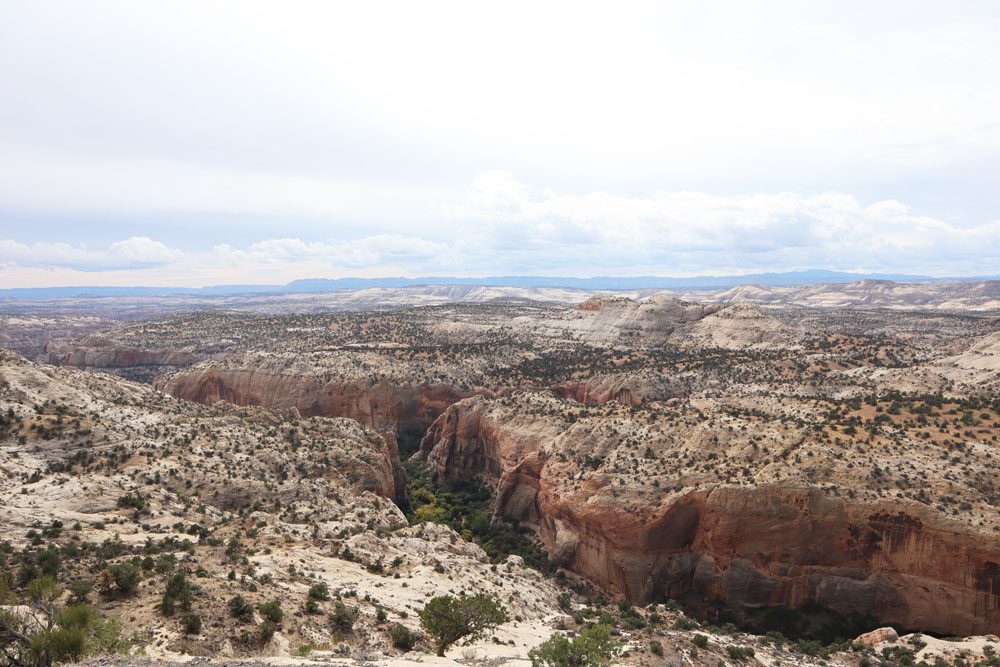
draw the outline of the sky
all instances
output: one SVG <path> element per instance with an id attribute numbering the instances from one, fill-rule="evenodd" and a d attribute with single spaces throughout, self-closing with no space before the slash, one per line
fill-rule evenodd
<path id="1" fill-rule="evenodd" d="M 209 2 L 0 0 L 0 286 L 262 284 L 314 277 L 549 275 L 683 276 L 811 269 L 957 275 L 1000 274 L 1000 4 L 994 1 L 628 2 Z"/>

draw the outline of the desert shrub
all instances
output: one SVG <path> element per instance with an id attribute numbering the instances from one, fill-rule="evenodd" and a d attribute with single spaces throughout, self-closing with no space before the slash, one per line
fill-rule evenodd
<path id="1" fill-rule="evenodd" d="M 107 570 L 114 585 L 114 589 L 119 593 L 123 595 L 129 595 L 135 592 L 140 581 L 140 574 L 139 570 L 135 565 L 126 562 L 113 564 Z"/>
<path id="2" fill-rule="evenodd" d="M 338 600 L 335 604 L 334 610 L 330 616 L 331 625 L 335 630 L 345 634 L 353 631 L 353 628 L 358 616 L 358 612 L 357 608 L 347 606 L 343 602 Z"/>
<path id="3" fill-rule="evenodd" d="M 93 581 L 81 579 L 70 582 L 67 586 L 70 593 L 70 599 L 73 604 L 85 604 L 88 600 L 91 592 L 94 586 Z"/>
<path id="4" fill-rule="evenodd" d="M 275 623 L 267 618 L 261 625 L 258 632 L 258 642 L 260 646 L 264 646 L 270 642 L 277 628 Z"/>
<path id="5" fill-rule="evenodd" d="M 274 623 L 279 623 L 283 617 L 283 612 L 279 600 L 274 599 L 260 605 L 259 610 L 264 618 Z"/>
<path id="6" fill-rule="evenodd" d="M 684 616 L 679 616 L 675 621 L 673 628 L 676 630 L 680 630 L 685 631 L 694 629 L 698 627 L 697 622 Z"/>
<path id="7" fill-rule="evenodd" d="M 145 498 L 137 491 L 130 491 L 118 498 L 117 505 L 120 508 L 128 508 L 140 511 L 144 510 L 146 506 Z"/>
<path id="8" fill-rule="evenodd" d="M 619 643 L 610 637 L 611 628 L 607 625 L 599 624 L 583 630 L 576 638 L 570 639 L 563 633 L 557 633 L 541 644 L 529 651 L 532 667 L 598 667 L 609 663 L 619 650 Z"/>
<path id="9" fill-rule="evenodd" d="M 10 610 L 0 611 L 0 656 L 11 664 L 26 667 L 46 667 L 51 664 L 77 661 L 89 655 L 121 652 L 128 646 L 120 637 L 119 625 L 113 620 L 104 618 L 94 609 L 86 605 L 72 605 L 58 610 L 54 605 L 55 599 L 62 590 L 46 581 L 33 586 L 29 594 L 29 606 L 49 619 L 44 623 L 39 623 L 38 619 L 27 614 Z"/>
<path id="10" fill-rule="evenodd" d="M 438 596 L 429 601 L 420 614 L 422 624 L 427 633 L 434 639 L 438 656 L 443 656 L 448 647 L 463 638 L 474 640 L 483 636 L 485 632 L 506 622 L 508 618 L 507 613 L 495 598 L 481 594 L 473 596 Z"/>
<path id="11" fill-rule="evenodd" d="M 193 613 L 187 613 L 181 619 L 181 626 L 185 633 L 189 635 L 199 635 L 202 627 L 202 619 L 200 615 Z"/>
<path id="12" fill-rule="evenodd" d="M 227 602 L 227 607 L 231 616 L 244 623 L 248 622 L 252 619 L 253 607 L 242 595 L 236 595 Z"/>
<path id="13" fill-rule="evenodd" d="M 160 604 L 160 608 L 161 612 L 168 616 L 173 614 L 176 606 L 178 606 L 185 611 L 190 611 L 193 596 L 192 589 L 190 584 L 183 573 L 178 572 L 172 575 L 167 581 L 164 594 Z"/>
<path id="14" fill-rule="evenodd" d="M 330 592 L 328 586 L 323 583 L 312 585 L 308 592 L 308 598 L 313 600 L 324 601 L 330 599 Z"/>
<path id="15" fill-rule="evenodd" d="M 742 661 L 754 656 L 755 652 L 752 647 L 744 647 L 731 645 L 726 647 L 727 654 L 732 659 L 738 661 Z"/>
<path id="16" fill-rule="evenodd" d="M 406 652 L 411 650 L 418 640 L 418 635 L 402 624 L 396 623 L 390 629 L 390 638 L 394 647 L 399 650 Z"/>

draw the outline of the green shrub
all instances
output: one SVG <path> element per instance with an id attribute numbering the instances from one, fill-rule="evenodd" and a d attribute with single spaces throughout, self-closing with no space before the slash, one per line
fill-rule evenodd
<path id="1" fill-rule="evenodd" d="M 173 614 L 176 605 L 185 611 L 189 611 L 191 607 L 193 596 L 192 589 L 190 584 L 183 573 L 177 572 L 170 577 L 167 581 L 164 594 L 160 604 L 160 608 L 161 612 L 168 616 Z"/>
<path id="2" fill-rule="evenodd" d="M 104 618 L 94 609 L 85 605 L 74 605 L 56 610 L 52 604 L 54 600 L 52 593 L 61 590 L 43 581 L 34 587 L 31 596 L 34 605 L 46 605 L 44 609 L 53 614 L 51 626 L 46 627 L 15 614 L 0 611 L 0 640 L 3 644 L 5 657 L 11 658 L 11 664 L 45 666 L 57 663 L 78 661 L 88 655 L 122 652 L 127 647 L 120 637 L 119 626 L 114 620 Z"/>
<path id="3" fill-rule="evenodd" d="M 259 609 L 263 617 L 275 624 L 281 622 L 283 615 L 283 611 L 278 600 L 274 599 L 260 605 Z"/>
<path id="4" fill-rule="evenodd" d="M 699 648 L 706 648 L 708 645 L 708 639 L 705 635 L 699 634 L 695 634 L 692 639 L 692 643 Z"/>
<path id="5" fill-rule="evenodd" d="M 742 661 L 755 655 L 755 650 L 751 647 L 743 647 L 731 645 L 726 648 L 728 656 L 732 659 L 738 661 Z"/>
<path id="6" fill-rule="evenodd" d="M 135 592 L 138 587 L 140 580 L 140 573 L 138 568 L 134 565 L 130 563 L 117 563 L 109 566 L 108 571 L 113 582 L 116 590 L 123 595 L 129 595 Z"/>
<path id="7" fill-rule="evenodd" d="M 352 632 L 353 628 L 358 616 L 358 612 L 357 608 L 349 607 L 339 600 L 335 604 L 334 610 L 330 616 L 331 625 L 336 631 L 346 634 Z"/>
<path id="8" fill-rule="evenodd" d="M 92 581 L 80 579 L 71 582 L 67 585 L 71 595 L 71 602 L 75 604 L 85 604 L 88 600 L 94 585 Z"/>
<path id="9" fill-rule="evenodd" d="M 390 638 L 394 647 L 399 650 L 406 652 L 411 650 L 418 640 L 418 635 L 402 624 L 396 623 L 390 629 Z"/>
<path id="10" fill-rule="evenodd" d="M 697 622 L 684 616 L 679 616 L 675 621 L 673 629 L 677 630 L 686 631 L 695 629 L 699 626 Z"/>
<path id="11" fill-rule="evenodd" d="M 607 663 L 619 652 L 620 644 L 610 637 L 611 628 L 607 625 L 599 624 L 583 630 L 577 637 L 571 640 L 564 633 L 556 633 L 547 640 L 530 651 L 528 655 L 532 663 L 532 667 L 598 667 Z"/>
<path id="12" fill-rule="evenodd" d="M 325 583 L 321 583 L 312 586 L 309 590 L 308 594 L 308 598 L 313 600 L 324 601 L 330 599 L 330 592 L 328 587 Z"/>
<path id="13" fill-rule="evenodd" d="M 242 595 L 236 595 L 229 600 L 227 604 L 228 610 L 231 616 L 244 623 L 249 622 L 252 618 L 253 608 L 247 600 Z"/>
<path id="14" fill-rule="evenodd" d="M 120 508 L 129 508 L 141 511 L 145 509 L 146 505 L 145 498 L 137 491 L 130 491 L 118 498 L 117 505 Z"/>
<path id="15" fill-rule="evenodd" d="M 86 634 L 82 628 L 55 628 L 51 630 L 40 632 L 32 637 L 28 651 L 34 664 L 42 666 L 50 663 L 71 662 L 77 662 L 84 656 L 86 649 Z"/>
<path id="16" fill-rule="evenodd" d="M 270 620 L 265 620 L 261 625 L 258 632 L 258 642 L 260 646 L 264 646 L 270 642 L 277 628 L 275 623 Z"/>
<path id="17" fill-rule="evenodd" d="M 473 596 L 438 596 L 429 601 L 420 614 L 421 622 L 425 630 L 435 641 L 437 655 L 442 656 L 448 648 L 460 639 L 466 638 L 473 640 L 480 638 L 489 630 L 508 621 L 507 613 L 495 598 L 481 594 Z"/>
<path id="18" fill-rule="evenodd" d="M 199 635 L 202 627 L 202 619 L 200 615 L 193 613 L 187 613 L 181 619 L 181 625 L 185 633 L 189 635 Z"/>

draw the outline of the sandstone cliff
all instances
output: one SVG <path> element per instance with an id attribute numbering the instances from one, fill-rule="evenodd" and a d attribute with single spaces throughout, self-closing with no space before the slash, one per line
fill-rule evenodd
<path id="1" fill-rule="evenodd" d="M 642 301 L 621 297 L 593 297 L 583 302 L 574 310 L 566 310 L 549 317 L 526 317 L 515 320 L 512 326 L 521 332 L 580 341 L 592 344 L 639 347 L 658 347 L 668 343 L 697 347 L 713 347 L 737 349 L 795 346 L 802 333 L 767 315 L 757 307 L 749 305 L 699 304 L 680 300 L 667 293 L 657 293 Z"/>
<path id="2" fill-rule="evenodd" d="M 781 431 L 772 428 L 770 455 L 757 454 L 761 435 L 753 421 L 721 417 L 727 430 L 708 424 L 706 403 L 694 414 L 657 415 L 659 423 L 671 423 L 662 430 L 647 426 L 647 419 L 608 405 L 601 411 L 567 408 L 555 398 L 523 393 L 505 400 L 468 399 L 450 407 L 430 428 L 419 453 L 445 482 L 479 477 L 495 489 L 495 511 L 537 525 L 539 536 L 552 559 L 634 602 L 692 596 L 719 601 L 742 615 L 773 605 L 793 608 L 822 607 L 845 616 L 869 616 L 885 623 L 947 634 L 973 634 L 1000 630 L 1000 539 L 997 512 L 984 504 L 975 509 L 989 513 L 988 522 L 977 518 L 971 505 L 965 517 L 946 514 L 924 503 L 885 494 L 867 476 L 867 468 L 812 447 L 794 426 Z M 977 496 L 971 481 L 958 491 L 948 474 L 930 470 L 935 452 L 928 452 L 927 487 L 949 484 L 952 491 Z"/>
<path id="3" fill-rule="evenodd" d="M 615 401 L 625 404 L 636 405 L 650 401 L 684 397 L 690 393 L 691 377 L 678 374 L 674 375 L 647 371 L 629 373 L 625 372 L 601 374 L 578 380 L 567 380 L 553 385 L 549 388 L 557 396 L 586 405 L 591 405 Z"/>
<path id="4" fill-rule="evenodd" d="M 184 350 L 166 348 L 162 349 L 147 349 L 117 344 L 109 340 L 96 339 L 78 345 L 48 343 L 34 360 L 47 364 L 110 372 L 133 380 L 151 382 L 156 375 L 186 367 L 205 359 L 207 355 Z"/>
<path id="5" fill-rule="evenodd" d="M 176 397 L 206 404 L 225 401 L 239 405 L 257 405 L 279 410 L 295 410 L 303 416 L 334 416 L 354 419 L 367 426 L 382 431 L 394 431 L 402 436 L 419 437 L 441 412 L 454 402 L 473 395 L 476 391 L 460 389 L 445 383 L 422 381 L 408 381 L 402 377 L 380 375 L 373 369 L 296 365 L 295 360 L 275 355 L 248 356 L 231 358 L 224 363 L 206 362 L 157 380 L 156 387 Z"/>

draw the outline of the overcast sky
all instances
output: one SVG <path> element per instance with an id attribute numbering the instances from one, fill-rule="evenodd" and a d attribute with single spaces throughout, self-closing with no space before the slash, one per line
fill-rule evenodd
<path id="1" fill-rule="evenodd" d="M 958 275 L 1000 274 L 1000 2 L 870 2 L 469 2 L 64 2 L 0 0 L 0 287 L 82 284 L 190 285 L 281 282 L 304 277 L 416 275 L 683 275 L 816 268 Z"/>

